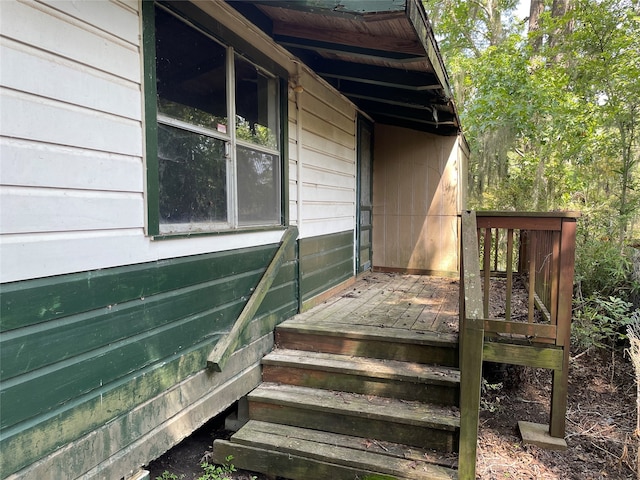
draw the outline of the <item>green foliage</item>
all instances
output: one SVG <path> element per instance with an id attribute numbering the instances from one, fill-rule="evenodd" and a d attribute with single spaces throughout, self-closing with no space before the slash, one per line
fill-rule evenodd
<path id="1" fill-rule="evenodd" d="M 184 478 L 184 475 L 179 476 L 175 474 L 165 470 L 160 476 L 156 476 L 156 480 L 180 480 Z"/>
<path id="2" fill-rule="evenodd" d="M 433 21 L 452 80 L 465 134 L 471 147 L 469 204 L 473 208 L 516 210 L 547 210 L 560 209 L 601 212 L 605 206 L 612 225 L 591 232 L 592 237 L 608 235 L 621 246 L 633 232 L 627 231 L 640 224 L 640 117 L 640 4 L 634 0 L 575 0 L 568 11 L 556 12 L 548 3 L 535 31 L 524 32 L 525 24 L 512 16 L 515 2 L 487 0 L 425 0 L 425 5 Z"/>
<path id="3" fill-rule="evenodd" d="M 630 256 L 625 247 L 631 238 L 640 238 L 640 64 L 640 2 L 636 0 L 572 0 L 568 9 L 555 9 L 556 2 L 545 2 L 545 9 L 527 33 L 527 21 L 522 22 L 511 15 L 516 2 L 488 0 L 425 0 L 425 5 L 434 25 L 452 81 L 464 131 L 471 148 L 469 163 L 469 207 L 479 209 L 528 211 L 573 210 L 581 212 L 577 249 L 576 278 L 579 301 L 574 332 L 575 343 L 583 348 L 614 345 L 624 321 L 623 312 L 630 313 L 626 302 L 640 299 L 640 280 L 632 275 Z"/>
<path id="4" fill-rule="evenodd" d="M 222 465 L 211 464 L 207 462 L 203 462 L 201 466 L 204 472 L 197 480 L 232 480 L 233 473 L 237 471 L 236 467 L 231 462 L 234 456 L 230 455 L 225 458 L 225 463 Z M 251 477 L 252 480 L 256 480 L 256 477 Z"/>
<path id="5" fill-rule="evenodd" d="M 628 259 L 613 240 L 607 234 L 596 238 L 585 231 L 585 236 L 578 239 L 578 245 L 576 259 L 576 268 L 575 281 L 578 288 L 578 295 L 584 297 L 590 297 L 594 295 L 601 295 L 605 296 L 616 295 L 627 299 L 632 285 L 630 281 L 631 265 Z"/>
<path id="6" fill-rule="evenodd" d="M 502 398 L 496 394 L 494 398 L 489 398 L 491 392 L 497 393 L 503 390 L 503 382 L 495 383 L 490 383 L 483 377 L 481 380 L 481 397 L 480 406 L 481 410 L 486 411 L 493 413 L 500 410 L 502 406 L 500 402 Z"/>
<path id="7" fill-rule="evenodd" d="M 633 318 L 639 316 L 639 310 L 632 311 L 633 304 L 614 296 L 606 297 L 595 295 L 585 300 L 581 308 L 577 310 L 572 326 L 572 339 L 576 347 L 581 350 L 592 348 L 614 348 L 618 343 L 626 338 L 626 328 L 632 324 Z"/>

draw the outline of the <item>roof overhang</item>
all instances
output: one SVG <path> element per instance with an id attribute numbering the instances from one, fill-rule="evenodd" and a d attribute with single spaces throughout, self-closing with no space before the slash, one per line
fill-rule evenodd
<path id="1" fill-rule="evenodd" d="M 420 0 L 255 0 L 251 2 L 230 0 L 231 5 L 338 90 L 377 122 L 405 127 L 441 135 L 456 135 L 460 129 L 459 121 L 442 59 L 432 30 Z"/>

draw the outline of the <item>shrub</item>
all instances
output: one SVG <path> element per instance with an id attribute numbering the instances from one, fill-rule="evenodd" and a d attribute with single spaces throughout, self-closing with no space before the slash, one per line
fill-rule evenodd
<path id="1" fill-rule="evenodd" d="M 585 300 L 575 312 L 572 327 L 572 339 L 576 347 L 580 350 L 585 350 L 591 348 L 614 348 L 620 341 L 625 339 L 627 326 L 631 324 L 633 317 L 638 315 L 638 309 L 633 313 L 633 304 L 615 296 L 606 297 L 595 294 Z"/>

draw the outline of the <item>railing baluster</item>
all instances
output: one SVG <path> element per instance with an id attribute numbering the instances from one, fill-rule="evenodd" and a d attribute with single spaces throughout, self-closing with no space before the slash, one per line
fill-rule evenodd
<path id="1" fill-rule="evenodd" d="M 506 294 L 505 317 L 507 321 L 511 321 L 512 309 L 513 274 L 512 270 L 513 268 L 513 240 L 514 234 L 513 229 L 508 229 L 507 234 L 507 245 L 506 268 Z"/>
<path id="2" fill-rule="evenodd" d="M 498 272 L 499 250 L 499 245 L 500 229 L 496 227 L 495 232 L 495 247 L 494 252 L 495 250 L 494 261 L 494 267 L 493 272 Z"/>
<path id="3" fill-rule="evenodd" d="M 489 318 L 489 309 L 490 287 L 490 280 L 491 272 L 490 268 L 491 262 L 491 257 L 490 253 L 492 249 L 491 243 L 492 239 L 492 232 L 491 228 L 486 228 L 484 236 L 484 256 L 483 260 L 484 276 L 484 318 Z"/>
<path id="4" fill-rule="evenodd" d="M 550 296 L 548 305 L 550 305 L 550 323 L 553 325 L 557 325 L 558 300 L 558 288 L 560 272 L 560 232 L 553 232 L 552 259 Z"/>
<path id="5" fill-rule="evenodd" d="M 536 276 L 537 242 L 538 238 L 537 231 L 529 231 L 529 264 L 528 268 L 529 274 L 529 285 L 528 308 L 528 322 L 532 324 L 534 317 L 535 298 L 536 280 Z"/>

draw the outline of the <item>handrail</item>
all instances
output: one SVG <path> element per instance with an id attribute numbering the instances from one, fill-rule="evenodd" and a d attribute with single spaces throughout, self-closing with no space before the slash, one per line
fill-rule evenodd
<path id="1" fill-rule="evenodd" d="M 552 354 L 554 358 L 560 358 L 560 367 L 553 369 L 553 386 L 549 434 L 553 437 L 563 438 L 565 430 L 568 380 L 567 373 L 569 356 L 574 270 L 576 222 L 581 215 L 577 212 L 476 212 L 478 239 L 483 238 L 483 261 L 484 291 L 485 335 L 504 339 L 505 334 L 520 338 L 535 346 L 528 349 L 529 365 L 537 365 L 539 361 L 536 357 Z M 489 320 L 489 293 L 490 277 L 503 274 L 507 279 L 507 295 L 504 320 Z M 528 283 L 528 308 L 526 323 L 511 321 L 511 293 L 514 273 Z M 498 361 L 510 362 L 503 358 L 511 354 L 514 350 L 504 347 L 502 353 L 497 353 Z M 535 323 L 534 310 L 539 310 L 545 323 Z M 500 242 L 500 232 L 507 237 L 507 246 Z M 517 254 L 518 259 L 516 272 L 512 265 Z M 517 234 L 519 246 L 515 249 L 513 244 Z M 499 264 L 506 264 L 506 268 L 500 272 Z M 548 348 L 558 348 L 556 352 L 549 352 Z M 495 348 L 489 356 L 495 355 Z M 489 354 L 485 349 L 485 357 Z"/>
<path id="2" fill-rule="evenodd" d="M 511 212 L 462 212 L 461 217 L 461 237 L 460 359 L 461 381 L 460 408 L 461 412 L 459 474 L 459 479 L 474 479 L 478 428 L 478 414 L 480 402 L 481 368 L 483 360 L 552 369 L 553 375 L 549 436 L 564 438 L 567 401 L 568 372 L 574 267 L 576 224 L 579 214 L 574 212 L 527 213 Z M 504 318 L 489 318 L 490 285 L 492 276 L 505 276 L 507 290 Z M 511 306 L 511 293 L 515 274 L 528 283 L 527 313 L 523 321 L 516 321 Z M 534 309 L 542 312 L 544 323 L 535 322 Z"/>
<path id="3" fill-rule="evenodd" d="M 475 211 L 468 211 L 461 214 L 461 265 L 460 288 L 461 292 L 460 305 L 460 372 L 461 376 L 460 393 L 460 431 L 458 476 L 460 480 L 475 480 L 475 471 L 479 417 L 484 336 L 483 301 L 480 276 L 479 254 Z"/>
<path id="4" fill-rule="evenodd" d="M 279 247 L 270 263 L 252 294 L 230 331 L 221 339 L 217 343 L 207 359 L 207 367 L 215 371 L 221 372 L 229 357 L 234 352 L 240 341 L 240 335 L 244 329 L 253 318 L 259 307 L 266 296 L 270 287 L 275 279 L 284 260 L 286 251 L 291 244 L 297 239 L 298 233 L 297 227 L 291 225 L 285 232 L 283 236 Z"/>

